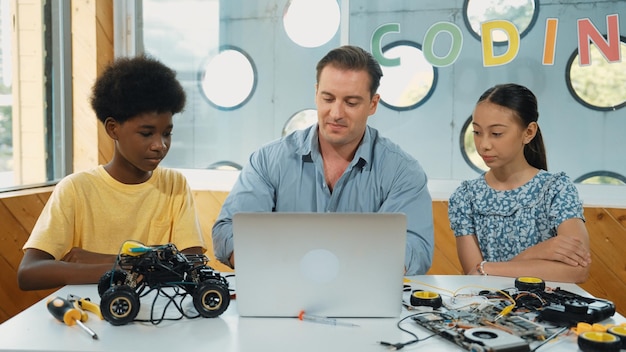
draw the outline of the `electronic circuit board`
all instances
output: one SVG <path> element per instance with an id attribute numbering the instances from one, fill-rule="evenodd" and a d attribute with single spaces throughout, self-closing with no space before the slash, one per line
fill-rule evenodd
<path id="1" fill-rule="evenodd" d="M 417 324 L 469 351 L 530 351 L 529 347 L 532 342 L 546 339 L 551 333 L 545 326 L 537 323 L 532 320 L 521 315 L 511 315 L 499 317 L 500 309 L 496 306 L 489 306 L 481 310 L 451 310 L 443 308 L 439 311 L 433 311 L 415 315 L 413 319 Z"/>
<path id="2" fill-rule="evenodd" d="M 615 305 L 607 300 L 585 297 L 558 288 L 552 289 L 541 285 L 540 289 L 521 290 L 517 288 L 512 288 L 495 291 L 481 291 L 473 297 L 475 303 L 456 308 L 453 302 L 459 298 L 454 297 L 440 308 L 416 314 L 411 319 L 417 324 L 437 335 L 469 351 L 478 352 L 521 352 L 530 351 L 530 346 L 554 337 L 552 335 L 582 322 L 593 324 L 609 318 L 615 314 Z"/>

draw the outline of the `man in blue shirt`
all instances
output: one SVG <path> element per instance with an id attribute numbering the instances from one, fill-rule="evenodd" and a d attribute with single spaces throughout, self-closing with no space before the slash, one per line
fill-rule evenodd
<path id="1" fill-rule="evenodd" d="M 395 212 L 407 214 L 407 240 L 405 262 L 406 275 L 425 274 L 431 266 L 434 244 L 432 202 L 427 186 L 427 177 L 418 161 L 388 139 L 380 136 L 377 130 L 367 125 L 368 118 L 376 112 L 380 96 L 376 93 L 383 72 L 372 55 L 358 47 L 346 45 L 330 51 L 317 65 L 316 103 L 318 114 L 318 123 L 307 129 L 298 131 L 265 145 L 253 153 L 224 203 L 212 231 L 215 254 L 218 260 L 234 268 L 235 264 L 232 228 L 232 216 L 239 212 Z"/>

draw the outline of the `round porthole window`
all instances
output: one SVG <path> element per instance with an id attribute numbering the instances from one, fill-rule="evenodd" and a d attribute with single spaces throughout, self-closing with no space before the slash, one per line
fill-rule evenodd
<path id="1" fill-rule="evenodd" d="M 250 57 L 241 50 L 233 47 L 225 47 L 215 56 L 210 59 L 205 66 L 200 79 L 201 91 L 211 105 L 223 110 L 231 110 L 239 108 L 247 102 L 252 96 L 256 86 L 256 71 L 253 63 Z"/>
<path id="2" fill-rule="evenodd" d="M 566 81 L 569 91 L 578 102 L 585 106 L 595 110 L 610 111 L 622 108 L 626 105 L 626 91 L 624 88 L 626 85 L 626 59 L 619 62 L 609 62 L 595 45 L 591 43 L 589 52 L 590 56 L 590 64 L 583 66 L 579 64 L 580 60 L 578 50 L 571 55 L 566 68 Z M 622 37 L 620 48 L 622 58 L 626 58 L 626 38 Z"/>
<path id="3" fill-rule="evenodd" d="M 240 164 L 231 161 L 225 160 L 221 161 L 219 161 L 211 164 L 206 168 L 208 169 L 215 170 L 219 170 L 232 171 L 241 170 L 242 168 Z"/>
<path id="4" fill-rule="evenodd" d="M 620 174 L 614 172 L 606 171 L 595 171 L 583 175 L 576 179 L 573 183 L 592 184 L 597 184 L 620 185 L 626 185 L 626 177 Z"/>
<path id="5" fill-rule="evenodd" d="M 317 110 L 311 109 L 306 109 L 296 113 L 289 118 L 286 123 L 283 129 L 282 134 L 284 136 L 289 134 L 294 131 L 304 129 L 316 123 L 318 119 L 317 114 Z"/>
<path id="6" fill-rule="evenodd" d="M 478 153 L 475 146 L 473 133 L 472 120 L 472 115 L 466 121 L 463 126 L 461 130 L 460 139 L 460 147 L 462 155 L 466 162 L 470 167 L 476 171 L 481 174 L 484 172 L 489 170 L 488 166 L 484 162 Z"/>
<path id="7" fill-rule="evenodd" d="M 336 0 L 289 0 L 285 8 L 283 18 L 283 26 L 289 38 L 295 43 L 303 47 L 311 48 L 320 46 L 327 43 L 334 37 L 338 30 L 340 22 L 340 11 L 339 6 Z"/>
<path id="8" fill-rule="evenodd" d="M 504 20 L 513 23 L 519 32 L 522 39 L 530 30 L 536 21 L 538 14 L 538 0 L 465 0 L 463 12 L 464 20 L 471 34 L 480 41 L 481 37 L 481 23 L 494 20 Z M 493 38 L 494 44 L 505 44 L 508 40 L 506 33 L 500 30 L 493 31 Z"/>
<path id="9" fill-rule="evenodd" d="M 409 41 L 397 41 L 382 48 L 385 57 L 400 59 L 400 64 L 396 66 L 381 66 L 383 73 L 378 91 L 381 98 L 380 103 L 391 109 L 401 111 L 414 109 L 425 102 L 432 94 L 436 85 L 437 73 L 437 69 L 427 61 L 419 44 Z"/>

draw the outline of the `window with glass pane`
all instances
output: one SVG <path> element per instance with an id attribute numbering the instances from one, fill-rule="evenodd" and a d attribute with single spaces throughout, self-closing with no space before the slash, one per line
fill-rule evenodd
<path id="1" fill-rule="evenodd" d="M 44 1 L 38 2 L 2 1 L 0 7 L 0 191 L 30 187 L 52 182 L 61 178 L 70 172 L 71 158 L 66 143 L 71 143 L 71 119 L 69 86 L 62 83 L 71 81 L 67 78 L 71 64 L 69 57 L 69 47 L 65 39 L 69 37 L 69 2 L 54 2 Z"/>
<path id="2" fill-rule="evenodd" d="M 12 119 L 12 94 L 11 90 L 12 84 L 11 45 L 11 11 L 9 1 L 2 1 L 0 4 L 0 60 L 1 67 L 0 72 L 0 173 L 0 187 L 4 188 L 13 185 L 13 152 Z"/>
<path id="3" fill-rule="evenodd" d="M 245 165 L 251 153 L 263 144 L 316 121 L 315 90 L 315 65 L 329 50 L 344 44 L 358 45 L 370 51 L 380 50 L 384 57 L 402 59 L 399 67 L 382 63 L 384 74 L 379 90 L 381 102 L 368 123 L 418 159 L 431 179 L 453 180 L 470 179 L 487 169 L 474 148 L 471 130 L 466 123 L 480 93 L 494 84 L 514 82 L 528 86 L 539 96 L 542 132 L 546 136 L 550 171 L 566 171 L 572 178 L 598 170 L 609 170 L 624 175 L 624 154 L 613 152 L 623 145 L 624 120 L 620 110 L 624 101 L 621 86 L 624 61 L 598 66 L 602 73 L 584 76 L 601 77 L 611 95 L 599 93 L 603 110 L 591 109 L 572 100 L 564 80 L 567 57 L 577 49 L 577 19 L 587 18 L 602 32 L 608 15 L 623 12 L 626 2 L 589 1 L 576 4 L 522 0 L 410 1 L 396 0 L 382 2 L 375 0 L 142 0 L 135 39 L 141 42 L 137 47 L 175 69 L 188 94 L 187 109 L 176 116 L 172 148 L 162 165 L 176 168 L 211 169 L 236 168 Z M 487 67 L 483 65 L 480 25 L 486 21 L 511 22 L 519 33 L 520 44 L 515 58 L 499 67 Z M 555 63 L 550 65 L 540 62 L 546 45 L 546 20 L 550 18 L 559 18 L 558 35 L 554 44 Z M 459 29 L 460 37 L 437 35 L 431 46 L 426 46 L 426 33 L 441 23 Z M 449 50 L 458 43 L 459 56 L 447 65 L 435 66 L 428 60 Z M 499 53 L 513 44 L 494 30 L 492 39 Z M 374 35 L 378 29 L 392 24 L 399 25 L 381 36 Z M 584 80 L 582 87 L 595 89 Z M 595 67 L 597 54 L 592 52 Z M 624 28 L 622 15 L 619 28 Z M 591 158 L 587 154 L 604 156 Z"/>
<path id="4" fill-rule="evenodd" d="M 209 0 L 143 0 L 138 14 L 142 28 L 137 29 L 139 46 L 145 53 L 156 57 L 175 70 L 188 95 L 186 109 L 174 117 L 172 147 L 162 165 L 167 167 L 205 169 L 226 163 L 243 165 L 251 152 L 261 145 L 281 136 L 290 118 L 300 111 L 314 109 L 315 64 L 331 47 L 338 46 L 339 4 L 336 0 L 316 0 L 313 12 L 306 10 L 313 2 L 297 0 L 283 2 L 271 1 L 249 2 Z M 310 26 L 302 29 L 303 24 L 315 17 L 317 25 L 328 29 L 311 31 Z M 254 15 L 262 8 L 272 9 L 263 16 Z M 304 23 L 298 15 L 309 16 Z M 285 17 L 286 23 L 275 19 Z"/>
<path id="5" fill-rule="evenodd" d="M 590 65 L 582 66 L 578 64 L 579 60 L 579 56 L 577 52 L 572 53 L 567 66 L 566 77 L 566 82 L 569 89 L 576 100 L 582 104 L 592 109 L 610 111 L 623 108 L 626 104 L 626 92 L 622 88 L 626 83 L 626 61 L 623 61 L 610 63 L 597 48 L 597 45 L 590 45 L 590 51 L 591 61 Z M 620 43 L 621 58 L 626 58 L 626 37 L 622 37 Z"/>

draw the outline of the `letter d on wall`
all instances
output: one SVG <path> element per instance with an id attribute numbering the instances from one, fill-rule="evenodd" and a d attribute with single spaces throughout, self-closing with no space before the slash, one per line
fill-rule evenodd
<path id="1" fill-rule="evenodd" d="M 488 21 L 481 24 L 481 41 L 483 49 L 483 65 L 486 67 L 503 65 L 508 63 L 516 57 L 519 51 L 520 37 L 519 32 L 513 23 L 505 20 L 495 20 L 493 21 Z M 507 51 L 502 54 L 497 56 L 494 54 L 493 37 L 493 31 L 500 30 L 504 32 L 508 39 L 508 46 Z"/>

